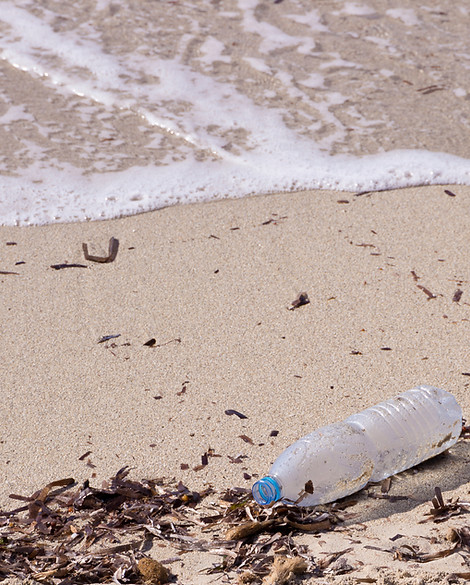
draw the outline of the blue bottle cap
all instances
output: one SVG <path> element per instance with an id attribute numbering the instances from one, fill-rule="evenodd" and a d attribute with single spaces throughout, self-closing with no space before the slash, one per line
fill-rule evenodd
<path id="1" fill-rule="evenodd" d="M 255 483 L 252 488 L 253 497 L 258 504 L 263 505 L 267 505 L 280 499 L 281 499 L 281 488 L 278 482 L 274 477 L 266 476 Z"/>

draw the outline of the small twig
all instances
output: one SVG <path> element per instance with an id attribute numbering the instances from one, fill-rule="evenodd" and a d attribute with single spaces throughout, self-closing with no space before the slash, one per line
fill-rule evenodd
<path id="1" fill-rule="evenodd" d="M 51 265 L 51 268 L 53 268 L 57 270 L 68 268 L 87 268 L 87 266 L 85 265 L 74 263 L 69 263 L 71 264 L 65 263 L 61 263 L 63 264 L 59 264 Z"/>
<path id="2" fill-rule="evenodd" d="M 422 285 L 418 285 L 416 286 L 420 289 L 427 295 L 428 299 L 429 300 L 437 298 L 431 291 Z"/>

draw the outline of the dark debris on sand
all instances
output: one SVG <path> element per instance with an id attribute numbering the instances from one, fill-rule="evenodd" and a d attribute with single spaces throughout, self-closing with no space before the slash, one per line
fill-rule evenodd
<path id="1" fill-rule="evenodd" d="M 9 496 L 23 503 L 13 511 L 0 511 L 0 581 L 10 577 L 29 579 L 52 585 L 69 585 L 83 583 L 155 583 L 176 582 L 177 578 L 169 566 L 190 551 L 210 553 L 221 558 L 203 571 L 207 574 L 222 574 L 241 583 L 261 583 L 265 585 L 282 585 L 294 575 L 303 574 L 310 577 L 347 573 L 355 570 L 345 556 L 352 548 L 333 552 L 323 559 L 314 558 L 306 545 L 298 543 L 294 537 L 302 533 L 315 533 L 331 530 L 349 514 L 345 509 L 357 503 L 351 499 L 313 508 L 301 507 L 280 502 L 264 508 L 254 503 L 250 490 L 236 487 L 217 494 L 211 487 L 199 492 L 190 490 L 180 482 L 159 479 L 136 481 L 129 478 L 129 468 L 125 466 L 99 488 L 92 487 L 87 479 L 81 487 L 71 478 L 52 482 L 29 497 L 15 495 Z M 453 531 L 452 547 L 424 557 L 414 550 L 394 549 L 385 551 L 402 560 L 426 562 L 460 551 L 470 551 L 470 532 L 466 530 Z M 466 503 L 445 503 L 437 487 L 431 515 L 435 522 L 469 510 Z M 177 550 L 177 555 L 160 562 L 151 558 L 150 551 L 154 543 Z"/>
<path id="2" fill-rule="evenodd" d="M 281 504 L 262 509 L 253 500 L 250 491 L 245 488 L 232 488 L 219 495 L 210 488 L 200 492 L 192 491 L 180 482 L 159 480 L 132 481 L 128 476 L 130 470 L 125 466 L 100 488 L 92 487 L 88 480 L 80 487 L 70 478 L 52 482 L 29 497 L 14 495 L 10 496 L 23 504 L 13 511 L 0 511 L 0 581 L 9 577 L 30 578 L 46 584 L 63 585 L 94 582 L 145 583 L 145 577 L 142 573 L 142 559 L 148 558 L 153 541 L 167 544 L 181 553 L 192 551 L 209 552 L 220 556 L 222 560 L 206 569 L 206 573 L 237 573 L 251 576 L 251 580 L 258 581 L 269 575 L 274 566 L 287 570 L 284 561 L 273 562 L 280 554 L 300 559 L 291 566 L 291 572 L 299 572 L 301 566 L 319 574 L 326 567 L 315 566 L 305 547 L 294 544 L 295 533 L 328 530 L 341 520 L 339 507 L 332 506 L 310 509 Z"/>

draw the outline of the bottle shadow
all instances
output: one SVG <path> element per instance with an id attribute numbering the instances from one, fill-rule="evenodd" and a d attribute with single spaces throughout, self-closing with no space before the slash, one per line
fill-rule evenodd
<path id="1" fill-rule="evenodd" d="M 341 500 L 339 506 L 357 500 L 357 504 L 353 507 L 346 507 L 344 525 L 350 525 L 359 521 L 364 522 L 386 518 L 395 514 L 409 512 L 427 502 L 432 507 L 432 499 L 435 495 L 435 488 L 438 487 L 443 493 L 456 490 L 470 481 L 470 451 L 468 441 L 460 439 L 451 449 L 393 477 L 389 491 L 382 494 L 381 484 L 369 485 L 359 492 Z"/>

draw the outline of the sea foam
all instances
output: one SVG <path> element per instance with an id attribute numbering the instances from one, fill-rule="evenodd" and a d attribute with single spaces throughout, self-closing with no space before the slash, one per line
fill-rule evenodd
<path id="1" fill-rule="evenodd" d="M 270 5 L 252 0 L 240 0 L 208 5 L 197 2 L 136 2 L 124 6 L 103 0 L 98 0 L 93 8 L 84 0 L 72 4 L 3 0 L 0 13 L 0 66 L 5 82 L 0 90 L 0 224 L 17 225 L 110 218 L 160 208 L 171 204 L 312 188 L 357 191 L 379 190 L 425 184 L 470 183 L 470 154 L 467 140 L 470 121 L 466 80 L 470 63 L 462 14 L 457 5 L 452 26 L 429 5 L 408 9 L 405 3 L 383 13 L 380 0 L 364 3 L 336 1 L 312 10 L 311 4 L 300 0 Z"/>

